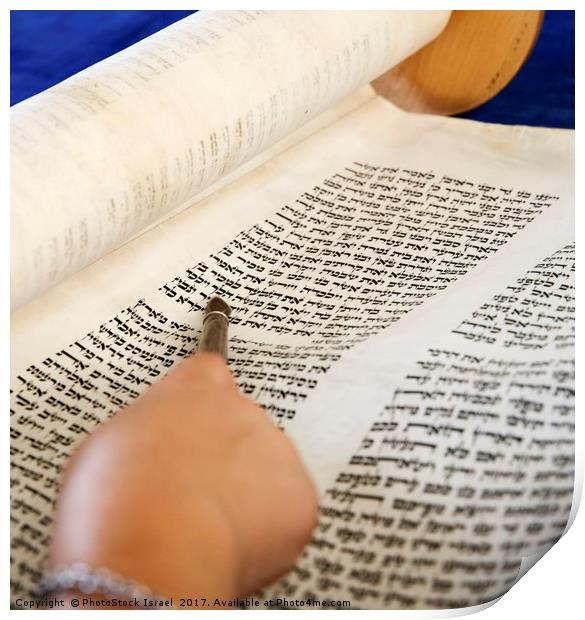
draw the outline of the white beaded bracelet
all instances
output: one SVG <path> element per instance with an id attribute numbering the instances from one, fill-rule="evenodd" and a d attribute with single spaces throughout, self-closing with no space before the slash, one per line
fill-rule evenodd
<path id="1" fill-rule="evenodd" d="M 126 579 L 104 568 L 96 569 L 91 569 L 83 563 L 76 563 L 68 566 L 59 567 L 43 576 L 39 584 L 38 595 L 41 598 L 57 592 L 76 590 L 85 594 L 101 594 L 109 598 L 137 599 L 143 602 L 143 606 L 147 606 L 151 601 L 160 604 L 169 600 L 165 597 L 156 595 L 148 588 L 131 580 Z"/>

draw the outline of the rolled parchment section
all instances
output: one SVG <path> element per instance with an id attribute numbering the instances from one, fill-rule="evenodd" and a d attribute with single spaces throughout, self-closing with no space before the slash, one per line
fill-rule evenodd
<path id="1" fill-rule="evenodd" d="M 450 11 L 200 11 L 12 108 L 11 116 L 11 308 L 18 308 L 69 276 L 112 251 L 169 214 L 193 205 L 202 191 L 403 60 L 437 36 L 448 22 Z"/>

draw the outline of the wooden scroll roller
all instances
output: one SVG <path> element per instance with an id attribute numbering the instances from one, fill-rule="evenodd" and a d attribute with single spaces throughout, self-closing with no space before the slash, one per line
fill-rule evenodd
<path id="1" fill-rule="evenodd" d="M 509 11 L 457 10 L 452 12 L 449 22 L 443 32 L 433 41 L 376 80 L 372 84 L 378 93 L 405 110 L 416 112 L 446 115 L 454 115 L 474 108 L 486 102 L 498 93 L 511 81 L 531 53 L 540 32 L 544 11 Z"/>

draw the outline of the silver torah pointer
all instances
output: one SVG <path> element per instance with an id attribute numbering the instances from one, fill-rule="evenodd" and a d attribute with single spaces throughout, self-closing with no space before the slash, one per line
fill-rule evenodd
<path id="1" fill-rule="evenodd" d="M 228 333 L 229 317 L 231 313 L 231 308 L 221 297 L 215 296 L 210 299 L 205 310 L 204 314 L 202 330 L 199 346 L 199 352 L 211 352 L 219 354 L 227 361 Z"/>

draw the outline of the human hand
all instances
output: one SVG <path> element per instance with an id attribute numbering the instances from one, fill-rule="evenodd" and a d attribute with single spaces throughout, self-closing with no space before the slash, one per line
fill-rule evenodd
<path id="1" fill-rule="evenodd" d="M 69 463 L 58 503 L 49 567 L 82 562 L 95 569 L 104 568 L 149 587 L 154 592 L 171 598 L 228 598 L 249 594 L 272 582 L 291 567 L 310 537 L 317 518 L 317 494 L 291 441 L 277 429 L 260 407 L 240 393 L 226 364 L 216 354 L 200 353 L 186 360 L 131 405 L 114 416 L 84 441 Z"/>

